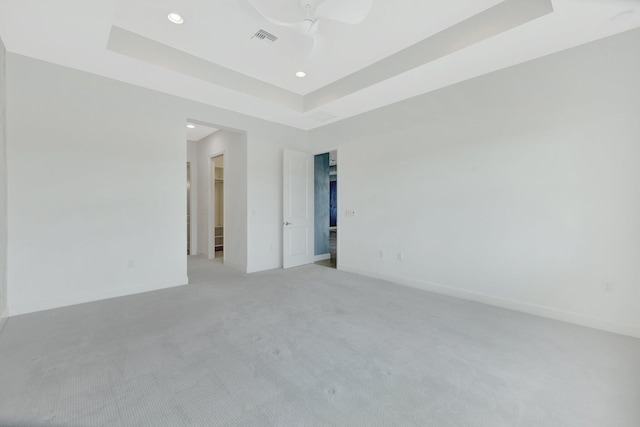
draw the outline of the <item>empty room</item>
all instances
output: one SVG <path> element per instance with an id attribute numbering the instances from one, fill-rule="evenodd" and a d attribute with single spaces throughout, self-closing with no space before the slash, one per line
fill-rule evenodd
<path id="1" fill-rule="evenodd" d="M 0 0 L 0 427 L 74 426 L 640 426 L 640 0 Z"/>

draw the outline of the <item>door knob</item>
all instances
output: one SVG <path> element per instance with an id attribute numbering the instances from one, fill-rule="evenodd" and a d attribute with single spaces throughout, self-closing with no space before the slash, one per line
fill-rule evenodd
<path id="1" fill-rule="evenodd" d="M 287 222 L 285 222 L 284 225 L 287 226 L 285 225 L 290 225 L 293 223 Z"/>

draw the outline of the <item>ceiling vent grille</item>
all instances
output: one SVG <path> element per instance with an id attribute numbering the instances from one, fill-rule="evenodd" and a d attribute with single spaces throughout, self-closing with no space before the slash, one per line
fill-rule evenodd
<path id="1" fill-rule="evenodd" d="M 255 39 L 263 41 L 270 43 L 273 43 L 278 40 L 278 37 L 268 32 L 263 29 L 259 29 L 251 38 L 251 39 Z"/>

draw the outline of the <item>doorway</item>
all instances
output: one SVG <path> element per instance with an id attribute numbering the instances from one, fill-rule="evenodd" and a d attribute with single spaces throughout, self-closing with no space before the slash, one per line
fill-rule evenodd
<path id="1" fill-rule="evenodd" d="M 210 199 L 211 203 L 210 210 L 211 215 L 210 222 L 210 228 L 209 232 L 211 241 L 209 256 L 210 259 L 217 259 L 224 260 L 224 155 L 219 155 L 210 158 L 210 174 L 211 184 L 210 188 L 212 193 Z"/>
<path id="2" fill-rule="evenodd" d="M 338 218 L 337 211 L 338 175 L 337 154 L 335 150 L 328 153 L 319 154 L 314 157 L 314 207 L 315 263 L 326 267 L 337 268 L 337 249 Z"/>
<path id="3" fill-rule="evenodd" d="M 187 231 L 187 255 L 191 255 L 191 162 L 187 162 L 186 166 L 187 172 Z"/>
<path id="4" fill-rule="evenodd" d="M 188 140 L 187 145 L 187 161 L 191 163 L 191 255 L 199 255 L 214 262 L 222 263 L 242 271 L 247 269 L 248 248 L 247 227 L 247 135 L 245 131 L 222 127 L 211 123 L 206 123 L 188 118 L 187 127 Z"/>

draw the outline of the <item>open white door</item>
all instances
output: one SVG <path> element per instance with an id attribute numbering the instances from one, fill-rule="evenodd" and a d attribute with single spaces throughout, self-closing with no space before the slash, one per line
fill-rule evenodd
<path id="1" fill-rule="evenodd" d="M 284 150 L 283 159 L 283 268 L 289 268 L 314 262 L 314 169 L 313 154 L 288 150 Z"/>

